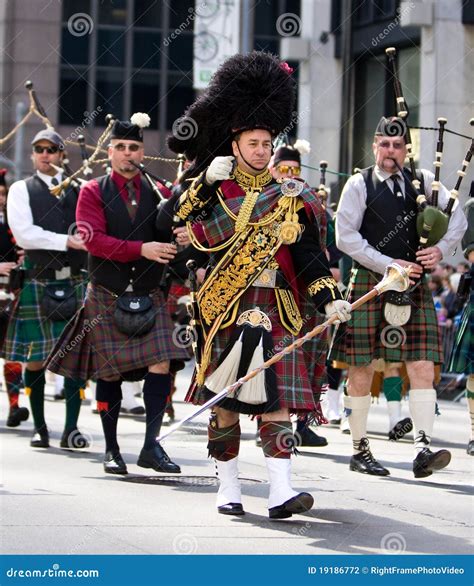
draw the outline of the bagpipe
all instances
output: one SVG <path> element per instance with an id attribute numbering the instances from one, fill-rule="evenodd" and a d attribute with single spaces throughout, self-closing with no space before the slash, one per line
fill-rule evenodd
<path id="1" fill-rule="evenodd" d="M 438 133 L 434 165 L 435 169 L 435 175 L 431 185 L 431 197 L 427 198 L 421 188 L 422 184 L 418 176 L 414 158 L 410 127 L 408 123 L 409 111 L 407 103 L 403 95 L 401 84 L 398 76 L 396 64 L 396 48 L 386 48 L 386 53 L 392 77 L 397 107 L 397 115 L 403 123 L 403 128 L 387 129 L 387 136 L 399 136 L 404 135 L 411 174 L 411 180 L 406 176 L 406 172 L 395 162 L 401 173 L 408 181 L 415 193 L 418 206 L 417 229 L 419 237 L 420 248 L 432 247 L 443 238 L 447 231 L 450 217 L 459 194 L 460 187 L 472 157 L 474 149 L 474 138 L 460 134 L 446 128 L 447 118 L 438 118 L 438 128 L 432 128 L 416 127 L 425 130 L 437 130 Z M 455 187 L 451 190 L 448 202 L 443 211 L 438 206 L 438 198 L 440 186 L 440 171 L 441 171 L 445 132 L 449 132 L 471 140 L 470 146 L 462 163 L 461 169 L 457 171 L 458 177 Z M 474 126 L 474 119 L 470 119 L 470 125 Z"/>

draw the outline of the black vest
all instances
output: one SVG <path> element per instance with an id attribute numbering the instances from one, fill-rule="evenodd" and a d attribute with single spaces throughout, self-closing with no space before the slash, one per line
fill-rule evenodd
<path id="1" fill-rule="evenodd" d="M 15 249 L 15 245 L 13 241 L 13 237 L 7 222 L 6 221 L 6 216 L 4 211 L 4 222 L 0 223 L 0 262 L 16 262 L 17 256 Z"/>
<path id="2" fill-rule="evenodd" d="M 64 234 L 72 233 L 71 228 L 76 222 L 75 216 L 78 197 L 76 190 L 70 186 L 64 190 L 59 198 L 51 194 L 47 185 L 42 181 L 37 174 L 25 180 L 29 196 L 29 203 L 33 218 L 33 223 L 48 231 Z M 25 252 L 35 268 L 52 269 L 57 270 L 67 266 L 71 267 L 75 273 L 86 267 L 87 252 L 83 251 L 68 249 L 64 251 L 33 249 Z"/>
<path id="3" fill-rule="evenodd" d="M 367 240 L 369 244 L 384 255 L 409 261 L 415 261 L 419 243 L 419 238 L 416 227 L 417 210 L 416 195 L 412 186 L 405 177 L 405 197 L 397 197 L 386 183 L 380 181 L 373 172 L 373 166 L 361 171 L 365 182 L 367 193 L 367 205 L 360 231 L 363 238 Z M 411 178 L 411 172 L 404 168 L 404 174 Z M 423 177 L 421 177 L 421 186 L 424 190 Z"/>
<path id="4" fill-rule="evenodd" d="M 143 178 L 141 182 L 140 199 L 134 222 L 132 223 L 127 207 L 119 193 L 119 189 L 110 176 L 102 176 L 97 179 L 101 192 L 106 222 L 106 234 L 120 240 L 124 240 L 148 242 L 157 241 L 157 235 L 155 226 L 158 202 L 156 196 Z M 155 289 L 159 286 L 163 265 L 143 257 L 138 260 L 125 263 L 89 255 L 89 272 L 92 283 L 99 285 L 117 294 L 122 294 L 130 284 L 136 294 L 145 294 Z M 167 241 L 171 240 L 170 234 Z"/>

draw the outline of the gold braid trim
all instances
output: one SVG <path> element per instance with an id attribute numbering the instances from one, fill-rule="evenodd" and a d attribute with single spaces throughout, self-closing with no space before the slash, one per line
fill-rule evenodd
<path id="1" fill-rule="evenodd" d="M 335 291 L 337 288 L 337 284 L 334 278 L 325 276 L 317 279 L 310 284 L 308 288 L 308 293 L 313 296 L 326 288 L 330 288 L 331 295 L 334 300 L 336 299 Z"/>
<path id="2" fill-rule="evenodd" d="M 291 290 L 281 289 L 275 289 L 275 294 L 280 317 L 282 324 L 288 331 L 294 335 L 298 335 L 303 325 L 303 321 L 301 314 L 294 298 L 293 292 Z"/>
<path id="3" fill-rule="evenodd" d="M 190 213 L 203 208 L 207 204 L 207 200 L 203 201 L 198 194 L 202 187 L 202 183 L 201 181 L 203 174 L 202 174 L 192 180 L 190 187 L 180 196 L 179 208 L 175 214 L 182 220 L 186 220 Z"/>
<path id="4" fill-rule="evenodd" d="M 247 173 L 238 167 L 236 167 L 235 171 L 230 177 L 230 179 L 234 179 L 246 192 L 246 188 L 250 188 L 254 190 L 261 190 L 273 180 L 273 178 L 267 168 L 265 171 L 258 175 L 254 176 Z"/>

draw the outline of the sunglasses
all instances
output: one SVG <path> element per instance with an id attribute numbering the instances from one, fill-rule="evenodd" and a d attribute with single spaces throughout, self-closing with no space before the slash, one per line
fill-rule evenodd
<path id="1" fill-rule="evenodd" d="M 42 154 L 45 150 L 48 154 L 54 154 L 58 152 L 60 147 L 56 146 L 46 146 L 36 145 L 33 147 L 33 151 L 38 154 Z"/>
<path id="2" fill-rule="evenodd" d="M 277 167 L 278 171 L 284 174 L 291 172 L 292 175 L 296 175 L 296 176 L 300 175 L 302 169 L 298 166 L 295 167 L 286 165 L 281 165 Z"/>
<path id="3" fill-rule="evenodd" d="M 136 152 L 142 148 L 142 146 L 138 144 L 129 144 L 119 143 L 114 145 L 110 145 L 110 146 L 118 151 L 122 152 L 126 150 L 127 149 L 127 147 L 130 152 Z"/>

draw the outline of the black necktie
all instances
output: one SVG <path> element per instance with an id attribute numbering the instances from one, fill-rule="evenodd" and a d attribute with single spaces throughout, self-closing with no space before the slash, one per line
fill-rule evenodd
<path id="1" fill-rule="evenodd" d="M 132 223 L 136 217 L 137 207 L 136 193 L 133 179 L 126 184 L 127 194 L 127 209 L 129 213 Z"/>
<path id="2" fill-rule="evenodd" d="M 400 185 L 398 182 L 399 176 L 395 174 L 390 177 L 393 182 L 393 190 L 394 194 L 398 197 L 403 198 L 403 193 Z"/>
<path id="3" fill-rule="evenodd" d="M 57 178 L 55 177 L 53 177 L 51 181 L 51 185 L 54 186 L 60 185 L 59 184 L 59 182 Z"/>

